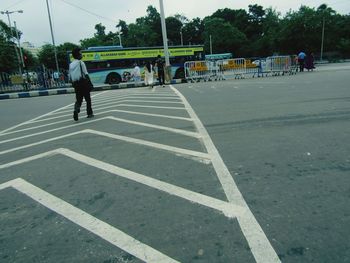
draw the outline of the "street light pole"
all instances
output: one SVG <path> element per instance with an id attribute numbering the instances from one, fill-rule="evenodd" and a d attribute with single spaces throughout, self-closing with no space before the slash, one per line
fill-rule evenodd
<path id="1" fill-rule="evenodd" d="M 169 56 L 168 42 L 166 29 L 165 18 L 163 3 L 163 0 L 159 0 L 160 6 L 161 23 L 163 42 L 164 49 L 165 63 L 165 80 L 168 82 L 170 82 L 172 78 L 171 73 L 171 68 Z"/>
<path id="2" fill-rule="evenodd" d="M 181 46 L 183 46 L 183 38 L 182 27 L 180 30 L 181 42 Z"/>
<path id="3" fill-rule="evenodd" d="M 323 59 L 323 52 L 324 42 L 324 38 L 325 22 L 325 17 L 323 17 L 323 21 L 322 32 L 321 47 L 320 58 L 321 62 Z"/>
<path id="4" fill-rule="evenodd" d="M 57 52 L 55 44 L 54 36 L 52 26 L 52 24 L 50 12 L 48 1 L 49 0 L 46 0 L 48 15 L 50 27 L 52 40 L 53 45 L 54 49 L 55 60 L 56 66 L 56 71 L 59 72 L 59 68 L 57 56 Z"/>
<path id="5" fill-rule="evenodd" d="M 8 21 L 10 30 L 12 37 L 14 37 L 10 16 L 10 14 L 18 12 L 16 13 L 23 13 L 23 10 L 11 11 L 5 10 L 7 11 L 1 11 L 1 14 L 6 14 L 8 18 Z M 18 61 L 19 69 L 19 73 L 22 75 L 21 63 L 20 56 L 19 56 L 17 48 L 15 43 L 14 42 L 15 53 Z M 16 34 L 18 33 L 16 28 Z"/>
<path id="6" fill-rule="evenodd" d="M 20 57 L 23 68 L 25 68 L 24 59 L 23 60 L 23 55 L 20 43 L 20 39 L 18 33 L 17 27 L 16 25 L 16 21 L 14 21 L 14 25 L 16 33 L 16 37 L 18 42 L 19 52 L 20 50 Z"/>
<path id="7" fill-rule="evenodd" d="M 210 54 L 212 54 L 212 35 L 209 36 L 210 40 Z"/>
<path id="8" fill-rule="evenodd" d="M 120 47 L 122 47 L 121 33 L 120 32 L 118 33 L 119 43 Z"/>
<path id="9" fill-rule="evenodd" d="M 161 22 L 162 31 L 163 43 L 164 48 L 165 62 L 166 66 L 170 66 L 169 54 L 168 45 L 167 36 L 165 20 L 164 9 L 163 4 L 163 0 L 159 0 L 160 4 L 160 8 Z"/>

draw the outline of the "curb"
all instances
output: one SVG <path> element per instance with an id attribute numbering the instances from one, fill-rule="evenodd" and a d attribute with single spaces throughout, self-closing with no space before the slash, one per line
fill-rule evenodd
<path id="1" fill-rule="evenodd" d="M 39 90 L 24 92 L 20 92 L 10 93 L 0 94 L 0 100 L 10 99 L 36 97 L 41 96 L 60 95 L 74 93 L 74 88 L 70 87 L 68 88 L 53 89 L 43 90 Z M 112 85 L 103 85 L 94 87 L 93 91 L 92 92 L 105 90 L 120 89 L 130 88 L 143 87 L 145 86 L 143 82 L 138 82 L 140 83 L 124 83 Z M 178 84 L 182 83 L 182 79 L 174 79 L 176 80 L 171 80 L 170 84 Z"/>

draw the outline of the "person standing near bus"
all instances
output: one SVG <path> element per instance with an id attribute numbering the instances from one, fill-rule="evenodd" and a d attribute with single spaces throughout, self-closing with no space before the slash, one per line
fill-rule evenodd
<path id="1" fill-rule="evenodd" d="M 152 64 L 148 61 L 147 61 L 144 68 L 145 76 L 145 84 L 146 86 L 150 86 L 152 89 L 153 85 L 153 68 Z"/>
<path id="2" fill-rule="evenodd" d="M 133 71 L 131 75 L 133 78 L 135 82 L 140 82 L 141 80 L 141 74 L 139 66 L 138 67 L 137 63 L 134 63 L 134 67 Z"/>
<path id="3" fill-rule="evenodd" d="M 165 81 L 164 66 L 164 62 L 159 54 L 157 57 L 156 64 L 158 75 L 159 85 L 165 86 Z"/>
<path id="4" fill-rule="evenodd" d="M 78 122 L 78 116 L 83 99 L 84 98 L 86 102 L 87 117 L 90 118 L 94 117 L 91 102 L 90 92 L 92 88 L 92 85 L 89 78 L 85 63 L 81 61 L 82 57 L 81 48 L 76 48 L 72 51 L 72 55 L 74 59 L 69 66 L 69 77 L 75 90 L 76 97 L 76 101 L 74 106 L 73 119 Z"/>

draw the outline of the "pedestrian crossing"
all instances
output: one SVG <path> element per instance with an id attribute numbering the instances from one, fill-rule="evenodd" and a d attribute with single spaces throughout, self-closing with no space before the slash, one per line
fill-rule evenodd
<path id="1" fill-rule="evenodd" d="M 85 118 L 84 102 L 78 121 L 74 123 L 72 111 L 73 103 L 61 108 L 0 132 L 0 171 L 7 174 L 0 180 L 0 189 L 13 188 L 124 251 L 145 262 L 189 262 L 188 255 L 180 253 L 179 248 L 169 248 L 155 242 L 151 236 L 146 237 L 128 232 L 120 227 L 91 214 L 65 200 L 64 191 L 58 197 L 40 185 L 33 178 L 18 177 L 10 172 L 37 161 L 42 161 L 43 165 L 50 165 L 51 159 L 61 156 L 95 170 L 88 176 L 97 176 L 103 181 L 102 172 L 135 183 L 140 191 L 153 191 L 154 195 L 160 195 L 160 205 L 165 197 L 179 199 L 185 208 L 200 207 L 206 213 L 226 218 L 227 222 L 235 220 L 238 224 L 256 262 L 281 262 L 259 224 L 250 210 L 204 126 L 186 99 L 180 91 L 171 86 L 165 88 L 140 88 L 100 92 L 93 96 L 92 103 L 95 117 L 91 119 Z M 190 174 L 199 175 L 203 178 L 190 178 Z M 161 220 L 159 224 L 165 227 L 168 223 Z M 228 252 L 227 259 L 235 257 Z"/>

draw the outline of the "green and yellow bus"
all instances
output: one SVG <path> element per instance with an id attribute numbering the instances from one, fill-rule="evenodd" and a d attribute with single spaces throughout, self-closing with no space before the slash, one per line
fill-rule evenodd
<path id="1" fill-rule="evenodd" d="M 86 64 L 91 81 L 96 84 L 103 83 L 112 84 L 116 84 L 126 80 L 122 77 L 129 74 L 132 72 L 135 63 L 140 67 L 142 76 L 144 76 L 144 66 L 147 61 L 154 63 L 158 55 L 164 58 L 164 51 L 162 47 L 124 48 L 118 46 L 102 47 L 92 47 L 82 51 L 83 58 L 82 59 Z M 185 61 L 204 60 L 204 47 L 199 45 L 197 46 L 175 46 L 169 47 L 169 53 L 172 77 L 175 79 L 184 79 L 184 65 Z M 72 61 L 73 57 L 69 53 L 69 60 Z"/>

